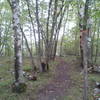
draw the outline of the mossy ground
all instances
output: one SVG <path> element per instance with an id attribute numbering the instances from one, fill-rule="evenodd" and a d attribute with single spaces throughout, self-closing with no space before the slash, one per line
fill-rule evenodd
<path id="1" fill-rule="evenodd" d="M 37 89 L 43 88 L 41 87 L 49 82 L 49 80 L 51 80 L 54 74 L 53 67 L 56 66 L 57 62 L 52 62 L 50 65 L 50 71 L 47 73 L 38 73 L 37 76 L 38 77 L 37 81 L 30 81 L 26 79 L 24 79 L 27 85 L 27 91 L 24 93 L 19 94 L 15 93 L 12 92 L 11 85 L 14 81 L 14 74 L 12 73 L 14 69 L 14 65 L 13 67 L 14 64 L 11 62 L 13 62 L 13 58 L 10 59 L 9 57 L 2 57 L 0 60 L 0 100 L 32 100 L 30 99 L 34 100 L 36 93 L 39 90 Z M 31 68 L 32 69 L 30 65 L 31 65 L 30 62 L 29 58 L 25 58 L 24 60 L 23 69 L 29 72 L 30 72 Z"/>
<path id="2" fill-rule="evenodd" d="M 72 69 L 70 73 L 72 81 L 72 86 L 69 90 L 69 94 L 68 92 L 64 98 L 64 100 L 82 100 L 83 98 L 83 74 L 81 74 L 82 69 L 78 67 L 80 66 L 79 58 L 78 58 L 74 56 L 69 56 L 71 57 L 67 57 L 66 60 L 67 61 L 71 63 L 71 69 Z M 93 93 L 94 95 L 93 91 L 94 87 L 95 89 L 95 84 L 96 82 L 100 82 L 100 72 L 99 74 L 97 73 L 88 73 L 88 83 L 89 87 L 88 92 L 88 96 L 89 100 L 94 100 L 94 99 Z M 98 59 L 98 63 L 100 66 L 100 59 Z"/>
<path id="3" fill-rule="evenodd" d="M 25 80 L 28 87 L 27 86 L 27 91 L 24 93 L 19 94 L 15 93 L 12 93 L 11 89 L 11 85 L 14 81 L 14 74 L 13 76 L 12 72 L 14 68 L 13 65 L 12 61 L 13 63 L 13 58 L 4 57 L 0 58 L 0 100 L 34 100 L 36 96 L 37 91 L 45 85 L 49 83 L 49 82 L 52 78 L 55 73 L 54 71 L 55 67 L 57 64 L 56 60 L 55 62 L 51 62 L 50 67 L 50 71 L 47 73 L 38 73 L 38 80 L 36 81 L 30 81 L 26 79 Z M 71 64 L 70 77 L 71 75 L 72 84 L 71 88 L 68 91 L 68 93 L 66 93 L 66 96 L 64 96 L 63 100 L 82 100 L 83 92 L 83 76 L 84 75 L 80 74 L 81 70 L 79 67 L 79 63 L 78 58 L 72 56 L 72 57 L 70 56 L 69 58 L 69 56 L 65 58 L 66 62 L 70 62 Z M 100 74 L 95 73 L 91 73 L 88 75 L 89 83 L 89 100 L 94 100 L 93 97 L 93 91 L 95 84 L 96 81 L 99 81 L 100 83 Z M 30 61 L 29 58 L 25 58 L 24 61 L 24 65 L 23 63 L 24 69 L 25 70 L 30 71 L 31 69 L 30 65 Z"/>

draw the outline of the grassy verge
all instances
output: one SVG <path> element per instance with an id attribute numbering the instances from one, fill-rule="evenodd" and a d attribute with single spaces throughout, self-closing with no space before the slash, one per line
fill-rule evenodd
<path id="1" fill-rule="evenodd" d="M 67 61 L 69 62 L 71 66 L 70 73 L 70 77 L 72 81 L 72 84 L 70 85 L 72 85 L 70 89 L 68 89 L 68 92 L 64 98 L 64 100 L 83 100 L 83 75 L 79 73 L 81 73 L 81 70 L 79 66 L 80 64 L 79 63 L 79 59 L 78 59 L 75 57 L 67 57 L 66 60 Z M 93 94 L 93 90 L 95 87 L 95 83 L 96 81 L 100 82 L 100 74 L 94 73 L 89 73 L 88 76 L 88 85 L 89 83 L 88 96 L 89 100 L 94 100 Z"/>
<path id="2" fill-rule="evenodd" d="M 51 62 L 50 65 L 50 71 L 47 73 L 39 73 L 37 74 L 38 78 L 38 80 L 36 81 L 28 81 L 26 78 L 25 80 L 28 87 L 27 86 L 27 91 L 24 93 L 19 94 L 15 93 L 12 93 L 11 88 L 11 84 L 13 83 L 14 79 L 14 74 L 13 76 L 12 72 L 14 69 L 12 61 L 12 59 L 7 58 L 4 58 L 0 59 L 0 100 L 34 100 L 35 97 L 38 90 L 39 89 L 40 89 L 51 80 L 55 72 L 54 71 L 55 67 L 57 63 L 58 62 Z M 28 58 L 24 60 L 24 69 L 27 70 L 31 70 L 30 63 L 29 59 Z"/>
<path id="3" fill-rule="evenodd" d="M 55 72 L 55 69 L 54 71 L 56 64 L 57 66 L 57 62 L 55 61 L 56 62 L 51 62 L 50 67 L 50 71 L 47 73 L 38 73 L 38 80 L 33 82 L 34 81 L 29 81 L 25 79 L 26 83 L 28 87 L 27 86 L 27 91 L 24 93 L 19 94 L 13 93 L 12 94 L 11 88 L 11 84 L 12 84 L 14 80 L 14 75 L 10 72 L 14 70 L 13 66 L 12 59 L 11 60 L 8 58 L 3 58 L 1 59 L 0 60 L 0 100 L 34 100 L 34 99 L 36 96 L 37 91 L 42 88 L 45 84 L 49 83 L 53 76 L 54 76 Z M 79 66 L 79 59 L 78 59 L 74 56 L 69 56 L 65 58 L 66 62 L 70 63 L 71 68 L 70 69 L 70 77 L 72 81 L 71 84 L 71 88 L 68 88 L 68 93 L 67 91 L 65 98 L 64 96 L 63 100 L 82 100 L 83 96 L 83 76 L 84 75 L 80 74 L 81 70 Z M 89 95 L 89 100 L 94 100 L 93 95 L 93 90 L 95 86 L 95 82 L 97 81 L 100 82 L 100 74 L 95 73 L 91 73 L 88 75 L 89 85 L 89 92 L 88 97 Z M 23 65 L 25 70 L 31 70 L 30 63 L 30 62 L 28 58 L 24 60 L 24 65 Z"/>

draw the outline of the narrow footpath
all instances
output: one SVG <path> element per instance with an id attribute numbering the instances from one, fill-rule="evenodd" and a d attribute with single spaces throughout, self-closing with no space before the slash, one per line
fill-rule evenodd
<path id="1" fill-rule="evenodd" d="M 70 64 L 69 64 L 62 59 L 60 58 L 58 59 L 57 59 L 59 63 L 58 64 L 55 71 L 56 72 L 54 77 L 53 78 L 51 82 L 50 80 L 50 83 L 46 85 L 41 89 L 38 91 L 37 95 L 38 95 L 36 100 L 63 100 L 63 98 L 67 93 L 68 89 L 70 88 L 71 84 L 70 73 L 69 75 L 70 71 Z"/>

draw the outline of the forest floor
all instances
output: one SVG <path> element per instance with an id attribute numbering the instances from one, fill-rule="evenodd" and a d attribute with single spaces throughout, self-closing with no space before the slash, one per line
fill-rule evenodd
<path id="1" fill-rule="evenodd" d="M 68 90 L 68 88 L 69 90 L 71 86 L 70 71 L 70 67 L 71 65 L 62 59 L 60 58 L 56 59 L 57 62 L 59 62 L 56 67 L 55 72 L 55 76 L 54 74 L 53 79 L 49 82 L 50 83 L 46 85 L 41 89 L 39 90 L 37 94 L 38 96 L 36 100 L 63 100 L 65 95 L 66 95 L 66 94 Z"/>
<path id="2" fill-rule="evenodd" d="M 13 67 L 13 59 L 7 58 L 8 57 L 0 59 L 0 100 L 82 100 L 83 90 L 83 76 L 81 73 L 82 69 L 80 67 L 80 63 L 79 58 L 78 58 L 74 56 L 68 56 L 66 57 L 56 58 L 56 60 L 55 61 L 51 61 L 50 66 L 50 71 L 46 73 L 38 73 L 37 76 L 38 77 L 37 81 L 30 81 L 26 79 L 25 79 L 27 86 L 27 91 L 24 93 L 19 94 L 15 93 L 12 93 L 11 88 L 11 84 L 13 83 L 14 79 L 14 75 L 12 72 L 14 68 Z M 89 100 L 94 100 L 93 95 L 93 90 L 95 86 L 95 82 L 98 81 L 100 82 L 100 74 L 94 73 L 89 73 L 88 77 L 89 85 L 89 92 L 88 97 L 89 95 Z M 29 58 L 25 58 L 24 61 L 24 70 L 29 72 L 31 69 L 30 65 L 30 61 Z"/>

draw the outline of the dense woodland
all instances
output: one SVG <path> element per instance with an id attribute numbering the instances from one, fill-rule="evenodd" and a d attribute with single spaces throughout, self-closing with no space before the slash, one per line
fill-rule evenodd
<path id="1" fill-rule="evenodd" d="M 100 0 L 0 0 L 0 100 L 59 100 L 99 100 L 100 98 L 100 39 Z"/>

